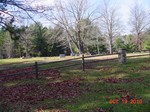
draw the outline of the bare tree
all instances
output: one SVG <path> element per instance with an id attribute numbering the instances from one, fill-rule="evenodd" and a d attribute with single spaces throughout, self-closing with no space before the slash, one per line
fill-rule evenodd
<path id="1" fill-rule="evenodd" d="M 138 45 L 138 50 L 141 50 L 142 48 L 143 37 L 142 36 L 144 30 L 145 32 L 145 29 L 149 27 L 150 23 L 149 16 L 150 18 L 150 14 L 143 8 L 143 6 L 137 3 L 131 8 L 130 12 L 130 16 L 129 23 L 132 28 L 132 32 L 134 32 L 136 36 L 136 45 Z"/>
<path id="2" fill-rule="evenodd" d="M 30 1 L 28 0 L 0 0 L 0 26 L 7 27 L 7 23 L 11 21 L 18 21 L 20 19 L 29 19 L 29 18 L 33 20 L 35 22 L 33 18 L 32 14 L 36 14 L 41 13 L 41 14 L 45 12 L 46 11 L 51 9 L 52 8 L 48 7 L 42 5 L 40 6 L 36 5 L 32 5 L 32 4 L 37 1 L 35 0 Z"/>
<path id="3" fill-rule="evenodd" d="M 106 38 L 107 42 L 109 46 L 109 50 L 110 54 L 113 54 L 113 42 L 116 36 L 119 35 L 122 30 L 122 26 L 121 24 L 119 15 L 117 11 L 118 11 L 118 8 L 114 6 L 110 5 L 110 1 L 107 1 L 103 0 L 103 6 L 101 8 L 101 12 L 100 10 L 101 15 L 100 22 L 100 27 L 102 31 Z"/>
<path id="4" fill-rule="evenodd" d="M 55 5 L 55 10 L 53 10 L 51 15 L 54 15 L 47 18 L 51 21 L 52 19 L 53 21 L 53 23 L 57 23 L 62 25 L 67 34 L 66 39 L 68 41 L 70 48 L 71 49 L 72 49 L 71 42 L 73 42 L 76 46 L 78 49 L 80 54 L 82 54 L 84 52 L 84 48 L 83 43 L 84 45 L 84 40 L 86 37 L 87 32 L 87 28 L 90 27 L 90 23 L 86 22 L 88 23 L 85 25 L 82 24 L 83 20 L 87 19 L 92 21 L 90 22 L 93 22 L 94 21 L 96 17 L 94 18 L 93 19 L 94 11 L 91 11 L 89 6 L 88 5 L 88 1 L 86 0 L 68 0 L 62 3 L 62 1 L 60 0 L 58 0 L 56 4 Z M 70 51 L 73 52 L 73 50 Z"/>

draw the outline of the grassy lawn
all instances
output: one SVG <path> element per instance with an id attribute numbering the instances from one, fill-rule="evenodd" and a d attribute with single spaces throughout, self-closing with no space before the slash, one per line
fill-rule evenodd
<path id="1" fill-rule="evenodd" d="M 13 92 L 13 89 L 19 91 L 15 88 L 18 86 L 27 85 L 33 85 L 38 84 L 41 90 L 35 89 L 34 93 L 25 93 L 31 95 L 40 93 L 46 90 L 52 91 L 53 94 L 50 93 L 52 97 L 46 98 L 45 97 L 41 100 L 36 103 L 31 103 L 29 98 L 29 102 L 23 102 L 22 101 L 20 105 L 16 100 L 12 103 L 2 104 L 2 97 L 0 97 L 1 101 L 0 102 L 1 105 L 0 110 L 4 109 L 5 105 L 7 105 L 7 111 L 14 112 L 18 112 L 24 110 L 24 112 L 31 111 L 43 112 L 42 109 L 46 112 L 105 112 L 149 112 L 150 108 L 149 103 L 150 105 L 150 56 L 144 57 L 128 59 L 126 64 L 118 64 L 117 60 L 104 62 L 95 63 L 86 65 L 86 69 L 84 73 L 81 69 L 81 66 L 75 66 L 62 69 L 59 69 L 60 73 L 60 77 L 55 78 L 47 77 L 42 77 L 38 80 L 34 79 L 29 79 L 10 81 L 1 83 L 0 86 L 1 87 L 0 92 L 4 89 L 8 89 L 8 90 Z M 17 59 L 13 59 L 1 62 L 0 63 L 3 64 L 16 62 Z M 48 68 L 54 66 L 69 64 L 64 62 L 60 64 L 47 65 L 43 68 Z M 41 58 L 37 58 L 31 61 L 39 60 L 43 62 L 45 60 Z M 82 63 L 79 61 L 73 61 L 69 63 Z M 124 98 L 128 102 L 126 103 L 121 102 Z M 16 97 L 22 93 L 17 91 Z M 113 100 L 117 101 L 113 104 L 111 104 L 112 99 Z M 30 103 L 30 108 L 28 104 L 27 106 L 26 103 Z M 98 60 L 97 58 L 92 60 Z M 51 86 L 46 86 L 49 84 Z M 69 81 L 71 82 L 64 82 Z"/>
<path id="2" fill-rule="evenodd" d="M 32 63 L 36 61 L 41 62 L 45 62 L 58 61 L 70 59 L 76 58 L 79 56 L 70 57 L 72 56 L 66 56 L 66 58 L 52 57 L 39 57 L 31 58 L 23 59 L 19 58 L 5 59 L 0 59 L 0 65 L 4 65 L 13 64 L 18 63 L 16 64 L 21 63 L 25 64 L 28 63 Z"/>
<path id="3" fill-rule="evenodd" d="M 39 57 L 24 59 L 17 58 L 7 59 L 0 59 L 0 70 L 7 68 L 16 68 L 22 66 L 31 65 L 35 64 L 35 60 L 36 61 L 39 63 L 43 63 L 56 61 L 60 61 L 65 60 L 78 58 L 80 56 L 73 56 L 75 57 L 67 56 L 65 58 L 53 57 Z"/>
<path id="4" fill-rule="evenodd" d="M 24 59 L 18 58 L 4 59 L 0 59 L 0 70 L 3 69 L 11 67 L 10 68 L 14 67 L 12 68 L 23 66 L 33 65 L 35 62 L 36 61 L 39 63 L 44 63 L 48 62 L 59 61 L 78 58 L 81 56 L 76 56 L 70 57 L 72 56 L 66 56 L 65 58 L 55 57 L 36 57 Z M 98 60 L 107 59 L 119 57 L 116 55 L 107 55 L 109 56 L 104 56 L 89 58 L 85 58 L 90 61 L 91 60 Z M 128 53 L 127 56 L 141 55 L 148 54 L 150 53 Z M 86 54 L 85 57 L 87 56 Z"/>

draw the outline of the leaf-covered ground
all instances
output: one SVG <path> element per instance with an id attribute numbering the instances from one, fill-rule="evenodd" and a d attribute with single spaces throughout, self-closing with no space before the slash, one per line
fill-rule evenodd
<path id="1" fill-rule="evenodd" d="M 5 79 L 1 79 L 0 90 L 0 111 L 11 112 L 57 112 L 149 112 L 150 108 L 149 103 L 150 105 L 150 57 L 146 57 L 144 58 L 138 58 L 128 59 L 127 64 L 118 64 L 117 60 L 106 62 L 102 62 L 91 64 L 87 64 L 85 67 L 86 69 L 84 73 L 81 69 L 81 66 L 69 67 L 64 69 L 56 70 L 51 69 L 46 71 L 40 72 L 40 77 L 37 81 L 34 74 L 31 74 L 31 77 L 28 76 L 16 77 Z M 3 71 L 0 75 L 8 74 L 21 71 L 20 69 L 15 71 Z M 28 68 L 23 70 L 29 70 L 33 68 Z M 76 63 L 75 61 L 70 63 Z M 48 65 L 44 68 L 49 67 Z"/>

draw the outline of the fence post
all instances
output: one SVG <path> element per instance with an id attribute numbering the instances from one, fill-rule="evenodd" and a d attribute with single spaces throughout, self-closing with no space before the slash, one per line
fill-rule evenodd
<path id="1" fill-rule="evenodd" d="M 82 70 L 85 71 L 85 63 L 84 58 L 84 54 L 82 54 Z"/>
<path id="2" fill-rule="evenodd" d="M 38 64 L 39 63 L 35 62 L 35 69 L 36 75 L 36 79 L 38 79 Z"/>

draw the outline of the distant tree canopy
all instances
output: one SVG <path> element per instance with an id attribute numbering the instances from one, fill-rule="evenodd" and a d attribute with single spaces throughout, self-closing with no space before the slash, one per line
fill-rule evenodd
<path id="1" fill-rule="evenodd" d="M 23 56 L 27 57 L 34 56 L 57 56 L 60 54 L 64 53 L 68 55 L 72 54 L 68 43 L 65 42 L 68 40 L 65 40 L 66 36 L 67 36 L 65 32 L 60 26 L 61 25 L 57 25 L 53 28 L 49 27 L 49 28 L 43 26 L 41 23 L 37 22 L 38 23 L 32 24 L 29 26 L 22 26 L 18 27 L 19 32 L 18 34 L 19 38 L 18 39 L 15 35 L 13 39 L 11 36 L 10 36 L 8 31 L 4 30 L 1 29 L 0 36 L 0 42 L 1 50 L 0 48 L 1 53 L 1 57 L 5 58 L 12 57 L 19 57 Z M 92 30 L 90 30 L 89 36 L 88 34 L 86 40 L 84 40 L 84 45 L 85 53 L 91 53 L 95 52 L 95 54 L 99 52 L 103 52 L 106 51 L 104 40 L 102 42 L 102 38 L 99 33 L 97 35 L 97 32 L 98 28 L 97 28 L 94 26 L 92 26 L 96 28 Z M 70 43 L 72 47 L 74 53 L 79 53 L 78 49 L 71 40 Z M 10 50 L 8 54 L 8 49 Z M 95 31 L 96 33 L 93 32 Z M 5 50 L 4 48 L 5 45 Z M 94 35 L 95 33 L 95 37 Z M 101 41 L 101 45 L 100 43 Z"/>
<path id="2" fill-rule="evenodd" d="M 121 48 L 125 49 L 129 52 L 133 52 L 139 50 L 150 49 L 150 23 L 149 18 L 150 16 L 149 11 L 137 3 L 130 8 L 130 14 L 129 24 L 132 30 L 131 34 L 123 35 L 123 26 L 120 14 L 117 7 L 109 1 L 104 0 L 98 8 L 90 4 L 88 0 L 68 0 L 64 2 L 61 0 L 57 0 L 52 6 L 36 5 L 37 0 L 0 0 L 0 58 L 7 58 L 25 56 L 25 57 L 36 56 L 57 56 L 62 53 L 69 55 L 74 55 L 75 53 L 84 54 L 100 54 L 106 52 L 111 54 Z M 29 24 L 25 25 L 23 24 L 25 20 L 29 20 Z M 48 24 L 43 24 L 44 20 L 47 20 Z M 38 21 L 41 21 L 37 23 L 37 16 L 40 17 Z"/>

